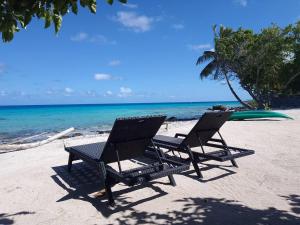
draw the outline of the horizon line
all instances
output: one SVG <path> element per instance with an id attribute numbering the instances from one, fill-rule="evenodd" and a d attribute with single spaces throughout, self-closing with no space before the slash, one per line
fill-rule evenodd
<path id="1" fill-rule="evenodd" d="M 36 104 L 12 105 L 0 105 L 0 107 L 8 107 L 27 106 L 65 106 L 84 105 L 121 105 L 140 104 L 167 104 L 186 103 L 208 103 L 227 102 L 239 102 L 236 100 L 221 100 L 219 101 L 187 101 L 169 102 L 137 102 L 119 103 L 73 103 L 59 104 L 61 103 L 55 104 Z"/>

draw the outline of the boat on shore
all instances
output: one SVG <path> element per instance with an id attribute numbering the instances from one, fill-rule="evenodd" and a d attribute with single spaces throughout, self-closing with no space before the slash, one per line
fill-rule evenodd
<path id="1" fill-rule="evenodd" d="M 252 110 L 250 111 L 240 111 L 234 112 L 231 116 L 229 120 L 234 121 L 238 120 L 257 119 L 273 118 L 277 118 L 294 119 L 287 115 L 282 113 L 272 111 L 260 110 Z"/>

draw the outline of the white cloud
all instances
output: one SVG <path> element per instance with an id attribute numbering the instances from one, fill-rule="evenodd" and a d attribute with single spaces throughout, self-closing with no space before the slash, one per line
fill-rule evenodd
<path id="1" fill-rule="evenodd" d="M 108 74 L 102 73 L 98 73 L 94 74 L 94 79 L 99 81 L 104 80 L 122 80 L 122 77 L 119 77 Z"/>
<path id="2" fill-rule="evenodd" d="M 112 96 L 113 94 L 113 92 L 109 90 L 107 92 L 106 90 L 105 96 Z"/>
<path id="3" fill-rule="evenodd" d="M 85 95 L 93 97 L 96 97 L 97 96 L 97 92 L 93 90 L 89 90 L 85 92 Z"/>
<path id="4" fill-rule="evenodd" d="M 114 77 L 112 75 L 108 74 L 100 73 L 98 73 L 94 75 L 94 79 L 97 80 L 110 80 Z"/>
<path id="5" fill-rule="evenodd" d="M 176 30 L 180 30 L 184 29 L 185 26 L 182 24 L 174 24 L 173 23 L 172 28 Z"/>
<path id="6" fill-rule="evenodd" d="M 78 42 L 88 42 L 92 43 L 107 44 L 112 44 L 112 45 L 116 44 L 116 41 L 112 40 L 110 40 L 106 37 L 104 35 L 98 34 L 94 35 L 90 35 L 84 32 L 79 32 L 79 33 L 73 36 L 70 37 L 71 41 Z"/>
<path id="7" fill-rule="evenodd" d="M 128 3 L 126 4 L 122 4 L 123 6 L 128 8 L 133 9 L 138 8 L 138 5 L 136 4 L 132 4 Z"/>
<path id="8" fill-rule="evenodd" d="M 84 41 L 88 39 L 89 37 L 89 35 L 88 34 L 84 32 L 81 32 L 73 36 L 71 36 L 71 40 L 77 42 Z"/>
<path id="9" fill-rule="evenodd" d="M 236 3 L 241 5 L 242 7 L 246 7 L 248 3 L 248 1 L 246 0 L 235 0 Z"/>
<path id="10" fill-rule="evenodd" d="M 0 95 L 1 97 L 8 96 L 15 98 L 23 97 L 28 96 L 29 96 L 26 92 L 22 91 L 9 91 L 11 92 L 4 91 L 0 91 Z"/>
<path id="11" fill-rule="evenodd" d="M 120 87 L 120 93 L 117 95 L 120 97 L 126 97 L 131 96 L 133 92 L 131 88 L 125 87 Z"/>
<path id="12" fill-rule="evenodd" d="M 0 92 L 0 96 L 3 97 L 8 95 L 8 93 L 6 91 L 2 90 Z"/>
<path id="13" fill-rule="evenodd" d="M 72 88 L 66 87 L 64 90 L 64 95 L 66 96 L 70 96 L 74 91 Z"/>
<path id="14" fill-rule="evenodd" d="M 67 94 L 68 91 L 73 90 L 70 88 L 61 89 L 59 88 L 50 88 L 44 92 L 48 95 L 60 95 L 62 92 L 64 95 Z"/>
<path id="15" fill-rule="evenodd" d="M 108 65 L 111 66 L 117 66 L 121 64 L 121 61 L 119 60 L 113 60 L 109 62 Z"/>
<path id="16" fill-rule="evenodd" d="M 65 90 L 65 92 L 69 93 L 73 93 L 74 91 L 74 90 L 68 87 L 66 87 Z"/>
<path id="17" fill-rule="evenodd" d="M 99 35 L 95 35 L 91 37 L 88 41 L 92 43 L 108 44 L 111 44 L 114 45 L 118 43 L 114 40 L 110 40 L 103 35 L 97 34 Z"/>
<path id="18" fill-rule="evenodd" d="M 191 50 L 199 51 L 200 50 L 207 49 L 211 48 L 211 45 L 209 44 L 200 44 L 196 45 L 188 45 L 188 48 Z"/>
<path id="19" fill-rule="evenodd" d="M 152 26 L 152 24 L 155 20 L 154 18 L 143 15 L 138 15 L 134 12 L 127 12 L 122 11 L 118 12 L 116 17 L 115 18 L 116 21 L 120 23 L 124 26 L 136 32 L 145 32 L 150 30 Z"/>

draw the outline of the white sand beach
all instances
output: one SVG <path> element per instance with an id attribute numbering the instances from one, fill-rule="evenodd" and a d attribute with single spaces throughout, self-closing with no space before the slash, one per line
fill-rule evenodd
<path id="1" fill-rule="evenodd" d="M 167 178 L 158 179 L 145 187 L 129 187 L 120 184 L 113 187 L 115 193 L 117 208 L 109 209 L 106 204 L 106 199 L 95 195 L 101 188 L 100 181 L 93 176 L 94 171 L 86 170 L 83 164 L 79 161 L 75 164 L 71 176 L 65 171 L 69 153 L 64 151 L 64 140 L 58 140 L 40 147 L 22 151 L 0 154 L 0 224 L 39 224 L 43 225 L 52 224 L 62 225 L 125 224 L 226 224 L 234 225 L 239 224 L 300 224 L 300 110 L 284 110 L 283 112 L 294 118 L 294 120 L 277 119 L 258 121 L 236 121 L 228 122 L 222 127 L 221 132 L 229 145 L 251 149 L 255 150 L 255 154 L 247 157 L 237 159 L 239 168 L 232 167 L 230 162 L 219 163 L 214 161 L 200 165 L 203 171 L 204 178 L 200 181 L 190 166 L 191 171 L 175 176 L 177 187 L 170 186 Z M 173 135 L 177 132 L 187 133 L 197 121 L 170 122 L 168 132 L 163 125 L 160 132 L 166 135 Z M 78 137 L 66 140 L 66 144 L 88 143 L 106 140 L 107 134 L 98 137 L 86 138 Z"/>

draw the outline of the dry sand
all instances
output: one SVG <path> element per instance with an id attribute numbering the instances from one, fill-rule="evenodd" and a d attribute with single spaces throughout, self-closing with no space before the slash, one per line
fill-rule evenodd
<path id="1" fill-rule="evenodd" d="M 193 171 L 180 175 L 175 175 L 176 187 L 170 186 L 166 177 L 153 182 L 146 187 L 128 187 L 120 184 L 112 188 L 115 192 L 117 207 L 113 210 L 106 207 L 106 198 L 95 197 L 95 192 L 100 189 L 101 183 L 93 176 L 94 172 L 85 167 L 82 162 L 75 165 L 71 176 L 66 173 L 66 166 L 68 155 L 63 149 L 63 141 L 59 140 L 41 147 L 18 152 L 0 154 L 0 224 L 68 224 L 72 225 L 91 224 L 228 224 L 300 224 L 300 110 L 288 110 L 284 112 L 296 119 L 287 120 L 227 122 L 221 130 L 224 137 L 230 145 L 254 149 L 257 154 L 236 160 L 240 168 L 233 168 L 229 162 L 222 163 L 212 162 L 200 166 L 203 170 L 204 179 L 198 180 Z M 168 132 L 162 126 L 160 133 L 172 135 L 178 132 L 188 132 L 196 121 L 170 123 Z M 66 141 L 68 145 L 80 143 L 86 143 L 106 140 L 107 135 L 90 138 L 74 138 Z"/>

